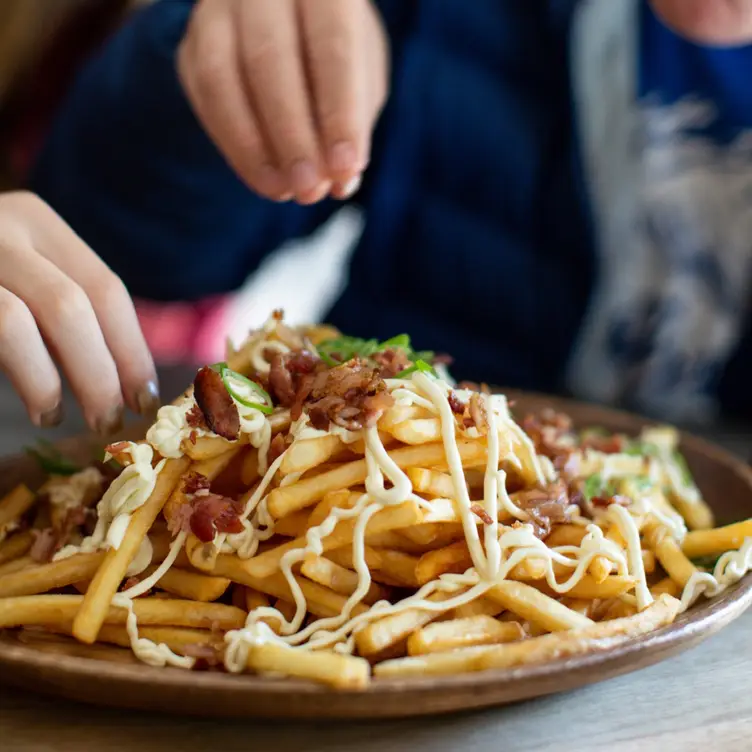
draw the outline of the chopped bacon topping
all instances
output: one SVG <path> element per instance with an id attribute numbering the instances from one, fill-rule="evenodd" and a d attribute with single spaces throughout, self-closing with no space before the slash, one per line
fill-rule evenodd
<path id="1" fill-rule="evenodd" d="M 203 367 L 198 373 L 194 381 L 194 396 L 209 429 L 219 436 L 229 440 L 237 440 L 240 430 L 240 420 L 237 407 L 229 394 L 219 373 L 208 367 Z"/>
<path id="2" fill-rule="evenodd" d="M 193 508 L 191 503 L 184 503 L 178 507 L 173 511 L 172 515 L 168 521 L 168 530 L 170 534 L 174 536 L 181 532 L 191 532 L 191 520 L 193 513 Z"/>
<path id="3" fill-rule="evenodd" d="M 210 494 L 194 497 L 192 504 L 192 512 L 189 523 L 191 531 L 202 542 L 212 542 L 216 533 L 238 534 L 244 530 L 240 517 L 243 511 L 243 505 L 238 501 L 215 494 Z"/>
<path id="4" fill-rule="evenodd" d="M 269 448 L 267 460 L 269 464 L 273 463 L 287 448 L 285 437 L 281 434 L 276 434 L 272 440 Z"/>
<path id="5" fill-rule="evenodd" d="M 196 472 L 190 472 L 185 478 L 183 482 L 183 489 L 185 494 L 190 495 L 196 494 L 198 491 L 210 489 L 210 480 L 203 474 Z"/>
<path id="6" fill-rule="evenodd" d="M 51 561 L 57 549 L 58 541 L 58 537 L 52 527 L 41 530 L 33 530 L 32 533 L 34 539 L 29 553 L 32 559 L 36 562 L 42 563 Z"/>
<path id="7" fill-rule="evenodd" d="M 269 376 L 269 392 L 276 402 L 284 407 L 297 408 L 297 415 L 292 416 L 294 420 L 300 417 L 300 409 L 313 384 L 313 374 L 325 369 L 325 364 L 308 350 L 299 350 L 290 353 L 282 354 L 276 353 L 271 361 Z"/>
<path id="8" fill-rule="evenodd" d="M 609 436 L 588 436 L 582 441 L 581 446 L 584 449 L 589 448 L 607 454 L 613 454 L 620 453 L 624 448 L 624 438 L 618 434 L 614 434 Z"/>
<path id="9" fill-rule="evenodd" d="M 465 405 L 458 397 L 455 391 L 450 390 L 448 394 L 448 400 L 450 408 L 454 414 L 463 415 L 465 411 Z"/>
<path id="10" fill-rule="evenodd" d="M 408 358 L 406 352 L 402 349 L 395 348 L 373 353 L 369 358 L 377 364 L 381 378 L 393 378 L 411 366 L 411 362 Z"/>
<path id="11" fill-rule="evenodd" d="M 73 532 L 85 524 L 90 517 L 88 508 L 82 506 L 69 509 L 58 526 L 49 527 L 42 530 L 33 530 L 34 539 L 30 552 L 32 559 L 37 562 L 46 562 L 51 561 L 55 553 L 67 544 Z"/>
<path id="12" fill-rule="evenodd" d="M 206 428 L 206 423 L 204 419 L 204 416 L 198 404 L 194 404 L 186 414 L 186 422 L 189 427 L 196 428 Z"/>
<path id="13" fill-rule="evenodd" d="M 522 422 L 523 429 L 533 441 L 537 453 L 547 457 L 552 461 L 556 469 L 563 470 L 574 450 L 574 447 L 563 445 L 560 439 L 571 430 L 571 419 L 562 413 L 558 413 L 550 409 L 545 409 L 538 415 L 527 415 Z"/>
<path id="14" fill-rule="evenodd" d="M 561 480 L 542 489 L 536 489 L 520 492 L 516 497 L 517 506 L 528 514 L 536 536 L 543 541 L 549 535 L 553 524 L 564 522 L 568 519 L 567 511 L 570 501 L 567 487 Z"/>
<path id="15" fill-rule="evenodd" d="M 484 524 L 489 525 L 493 524 L 493 520 L 491 517 L 481 505 L 477 503 L 471 505 L 470 509 Z"/>
<path id="16" fill-rule="evenodd" d="M 606 508 L 614 504 L 627 507 L 632 503 L 630 498 L 619 494 L 607 497 L 595 497 L 591 498 L 591 504 L 596 507 Z"/>
<path id="17" fill-rule="evenodd" d="M 488 429 L 488 422 L 485 404 L 481 396 L 478 392 L 473 392 L 467 404 L 462 402 L 454 391 L 450 391 L 448 395 L 449 406 L 461 425 L 466 428 L 474 427 L 482 434 L 486 434 Z"/>

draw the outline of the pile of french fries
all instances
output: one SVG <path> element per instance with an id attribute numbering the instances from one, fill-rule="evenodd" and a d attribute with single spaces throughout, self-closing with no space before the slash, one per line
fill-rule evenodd
<path id="1" fill-rule="evenodd" d="M 74 550 L 41 563 L 29 555 L 35 541 L 57 511 L 45 493 L 18 486 L 0 501 L 0 629 L 38 630 L 86 645 L 105 643 L 130 648 L 138 659 L 155 666 L 206 667 L 310 679 L 340 689 L 364 689 L 372 680 L 481 671 L 540 663 L 602 649 L 666 625 L 702 595 L 716 595 L 750 569 L 752 520 L 717 529 L 678 452 L 673 429 L 652 428 L 635 440 L 622 437 L 605 451 L 605 439 L 544 423 L 534 438 L 512 419 L 503 397 L 456 387 L 422 367 L 385 383 L 394 401 L 371 426 L 356 430 L 313 431 L 303 418 L 291 423 L 289 411 L 278 407 L 264 413 L 264 429 L 233 441 L 184 426 L 178 456 L 163 457 L 155 445 L 145 473 L 132 466 L 136 444 L 122 443 L 110 449 L 136 480 L 154 476 L 139 504 L 132 485 L 121 483 L 106 500 L 120 510 L 110 523 L 124 528 L 116 544 L 66 541 Z M 191 529 L 170 524 L 187 501 L 186 480 L 197 473 L 243 508 L 243 532 L 200 541 Z M 234 373 L 255 376 L 263 351 L 288 349 L 272 322 L 227 359 Z M 562 514 L 543 523 L 523 501 L 563 486 L 567 492 Z M 483 421 L 460 420 L 449 407 L 450 398 L 480 409 Z M 306 347 L 313 352 L 337 332 L 306 329 Z M 284 451 L 269 463 L 269 440 L 280 433 L 286 438 Z M 55 484 L 75 483 L 75 477 L 54 479 Z M 146 552 L 146 567 L 133 568 Z M 180 399 L 193 405 L 190 390 Z"/>

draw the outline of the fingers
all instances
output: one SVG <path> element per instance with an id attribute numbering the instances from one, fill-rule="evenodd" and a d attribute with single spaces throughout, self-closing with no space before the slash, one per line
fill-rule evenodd
<path id="1" fill-rule="evenodd" d="M 353 194 L 357 188 L 369 158 L 370 134 L 381 106 L 386 86 L 383 59 L 379 73 L 378 54 L 371 47 L 379 47 L 378 25 L 369 3 L 364 0 L 321 0 L 317 3 L 299 2 L 311 86 L 322 147 L 329 175 L 335 181 L 338 193 Z"/>
<path id="2" fill-rule="evenodd" d="M 240 53 L 234 15 L 239 7 L 235 0 L 215 0 L 198 4 L 191 20 L 190 27 L 178 51 L 178 73 L 187 96 L 198 118 L 229 164 L 247 185 L 266 198 L 282 200 L 290 197 L 286 178 L 277 167 L 275 158 L 265 141 L 246 91 L 241 71 Z"/>
<path id="3" fill-rule="evenodd" d="M 40 427 L 53 427 L 62 421 L 62 398 L 60 377 L 44 344 L 31 311 L 19 298 L 6 290 L 0 288 L 0 366 L 9 378 L 24 403 L 32 421 Z"/>
<path id="4" fill-rule="evenodd" d="M 331 187 L 326 168 L 320 157 L 318 137 L 305 74 L 296 0 L 256 0 L 252 3 L 245 2 L 240 5 L 240 51 L 246 85 L 273 150 L 278 164 L 286 176 L 290 189 L 300 203 L 313 203 L 327 195 Z"/>
<path id="5" fill-rule="evenodd" d="M 151 414 L 160 404 L 154 363 L 141 330 L 133 304 L 123 283 L 104 263 L 66 224 L 62 219 L 43 202 L 37 200 L 29 207 L 30 231 L 33 248 L 62 272 L 68 278 L 62 292 L 71 295 L 76 294 L 69 284 L 74 278 L 88 300 L 88 305 L 81 302 L 87 313 L 92 309 L 96 321 L 87 320 L 92 328 L 98 328 L 116 368 L 121 391 L 131 409 L 141 414 Z M 101 413 L 97 407 L 97 414 L 101 420 Z"/>

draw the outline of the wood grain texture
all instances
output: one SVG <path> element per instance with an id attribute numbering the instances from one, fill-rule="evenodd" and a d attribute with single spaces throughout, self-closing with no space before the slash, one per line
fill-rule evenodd
<path id="1" fill-rule="evenodd" d="M 752 581 L 748 577 L 736 590 L 683 616 L 678 625 L 616 649 L 560 664 L 445 679 L 377 684 L 366 694 L 336 694 L 298 682 L 157 670 L 125 663 L 114 664 L 62 657 L 45 650 L 28 655 L 28 648 L 0 646 L 0 679 L 47 692 L 93 701 L 136 707 L 158 707 L 175 712 L 320 717 L 331 716 L 370 717 L 443 712 L 510 701 L 565 690 L 635 670 L 694 645 L 741 614 L 752 596 Z M 715 682 L 715 671 L 706 663 L 703 678 L 710 690 L 678 668 L 664 675 L 664 684 L 643 693 L 636 689 L 619 712 L 597 709 L 599 724 L 613 723 L 611 737 L 593 737 L 590 732 L 566 748 L 550 723 L 548 743 L 542 739 L 538 745 L 512 747 L 505 725 L 504 749 L 603 749 L 604 738 L 609 738 L 609 749 L 626 750 L 638 736 L 620 736 L 628 715 L 634 722 L 633 732 L 641 726 L 636 714 L 654 711 L 655 706 L 687 683 L 698 707 L 717 706 L 719 687 Z M 700 486 L 723 523 L 752 514 L 751 474 L 746 465 L 700 439 L 684 437 L 682 445 Z M 592 699 L 627 681 L 639 687 L 641 674 L 582 690 L 560 700 L 539 701 L 520 708 L 539 708 L 541 703 L 562 703 L 570 708 L 568 726 L 592 712 Z M 578 425 L 602 425 L 631 432 L 640 429 L 640 419 L 595 407 L 560 404 L 575 416 Z M 702 746 L 734 750 L 732 736 L 743 731 L 737 716 L 722 715 L 729 736 L 724 747 Z M 752 650 L 724 653 L 725 635 L 741 633 L 736 625 L 721 638 L 714 638 L 715 654 L 734 660 Z M 551 398 L 518 397 L 518 416 L 543 404 L 551 405 Z M 457 749 L 439 735 L 431 741 L 431 749 Z M 685 704 L 684 720 L 690 730 L 697 719 Z M 684 734 L 681 749 L 691 749 L 696 737 Z M 516 707 L 499 712 L 504 718 L 515 717 Z M 383 739 L 382 743 L 398 749 L 396 737 Z M 728 688 L 742 697 L 750 694 L 739 686 Z M 660 749 L 672 749 L 670 740 L 662 739 Z M 426 722 L 426 729 L 444 725 L 433 720 Z M 0 696 L 2 703 L 17 695 L 7 693 Z M 746 617 L 739 623 L 752 625 L 752 619 Z M 400 724 L 388 724 L 379 728 L 399 728 Z M 591 700 L 574 703 L 586 694 Z M 20 465 L 14 460 L 10 467 L 17 471 Z M 0 722 L 0 739 L 6 728 Z M 457 718 L 458 729 L 465 722 Z M 650 733 L 662 734 L 660 727 Z M 677 665 L 674 659 L 664 666 Z"/>

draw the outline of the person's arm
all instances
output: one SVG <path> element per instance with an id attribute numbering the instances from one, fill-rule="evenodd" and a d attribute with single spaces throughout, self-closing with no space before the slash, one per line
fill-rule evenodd
<path id="1" fill-rule="evenodd" d="M 33 173 L 32 187 L 58 211 L 122 278 L 134 295 L 156 300 L 192 299 L 235 289 L 268 253 L 288 239 L 310 233 L 339 206 L 330 199 L 312 207 L 274 203 L 257 197 L 236 177 L 202 129 L 187 102 L 176 73 L 175 56 L 194 3 L 189 0 L 164 0 L 136 14 L 81 74 L 57 121 Z"/>
<path id="2" fill-rule="evenodd" d="M 719 45 L 739 45 L 752 43 L 752 0 L 650 0 L 656 12 L 666 23 L 680 34 L 691 40 L 702 44 Z"/>

